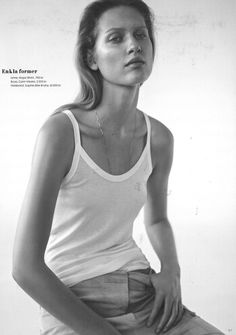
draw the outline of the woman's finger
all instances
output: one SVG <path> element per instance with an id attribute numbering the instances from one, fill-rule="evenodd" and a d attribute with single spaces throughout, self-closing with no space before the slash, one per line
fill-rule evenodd
<path id="1" fill-rule="evenodd" d="M 184 309 L 181 301 L 178 306 L 178 314 L 175 321 L 173 326 L 177 325 L 181 320 L 184 314 Z"/>
<path id="2" fill-rule="evenodd" d="M 172 328 L 177 322 L 177 320 L 180 316 L 182 314 L 180 305 L 178 300 L 176 300 L 173 304 L 171 313 L 171 317 L 170 318 L 167 322 L 163 329 L 164 333 L 165 332 Z"/>
<path id="3" fill-rule="evenodd" d="M 155 319 L 159 313 L 164 301 L 163 296 L 162 294 L 156 294 L 155 297 L 152 310 L 147 322 L 147 327 L 150 327 L 153 323 Z"/>
<path id="4" fill-rule="evenodd" d="M 173 300 L 167 299 L 165 300 L 163 316 L 161 317 L 160 321 L 156 330 L 157 333 L 160 333 L 163 329 L 172 316 L 173 302 Z M 174 311 L 173 313 L 175 315 L 176 315 Z"/>

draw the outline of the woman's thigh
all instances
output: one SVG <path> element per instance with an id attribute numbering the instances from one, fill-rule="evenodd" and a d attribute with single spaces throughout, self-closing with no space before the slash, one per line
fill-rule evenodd
<path id="1" fill-rule="evenodd" d="M 81 300 L 97 313 L 104 318 L 120 331 L 122 335 L 153 335 L 161 316 L 161 312 L 156 321 L 156 325 L 150 328 L 145 326 L 147 320 L 151 312 L 155 293 L 150 280 L 150 268 L 145 271 L 133 271 L 128 273 L 123 271 L 117 271 L 81 282 L 71 288 L 72 292 Z M 161 335 L 195 335 L 222 334 L 221 332 L 197 316 L 185 307 L 183 316 L 180 322 L 172 329 Z M 73 331 L 56 319 L 43 309 L 41 309 L 41 335 L 76 335 Z"/>
<path id="2" fill-rule="evenodd" d="M 140 294 L 142 290 L 142 284 L 148 285 L 146 286 L 150 288 L 150 283 L 143 275 L 138 272 L 129 273 L 130 281 L 129 285 L 130 291 L 130 300 L 132 307 L 133 312 L 139 326 L 135 329 L 132 329 L 121 331 L 122 335 L 154 335 L 161 317 L 161 312 L 153 326 L 149 328 L 144 325 L 143 322 L 144 321 L 146 325 L 146 321 L 150 314 L 153 304 L 153 299 L 143 306 L 144 307 L 140 310 L 139 306 L 141 301 L 140 298 Z M 182 318 L 177 325 L 172 328 L 167 332 L 163 333 L 163 331 L 160 335 L 211 335 L 215 334 L 220 335 L 224 335 L 221 331 L 198 316 L 193 312 L 189 310 L 184 306 L 184 312 Z M 144 287 L 143 287 L 146 292 L 145 285 Z"/>
<path id="3" fill-rule="evenodd" d="M 174 327 L 170 330 L 164 333 L 162 332 L 158 334 L 160 335 L 224 335 L 221 331 L 198 316 L 191 317 L 185 316 L 184 316 L 180 322 Z M 126 330 L 122 331 L 121 332 L 122 335 L 156 335 L 156 327 L 155 325 L 151 327 L 149 327 L 149 328 L 145 326 L 135 329 Z"/>
<path id="4" fill-rule="evenodd" d="M 197 316 L 188 318 L 184 316 L 180 323 L 169 331 L 165 333 L 160 333 L 160 335 L 223 335 L 223 333 L 216 328 Z M 42 330 L 41 328 L 40 334 L 45 335 L 78 335 L 74 331 L 64 324 L 49 314 L 47 312 L 44 316 L 44 326 Z M 156 326 L 150 327 L 143 326 L 143 327 L 126 330 L 120 330 L 121 335 L 156 335 Z"/>

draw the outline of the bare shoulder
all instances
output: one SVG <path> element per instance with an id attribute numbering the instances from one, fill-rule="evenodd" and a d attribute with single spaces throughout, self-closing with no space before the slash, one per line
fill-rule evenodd
<path id="1" fill-rule="evenodd" d="M 157 165 L 161 165 L 163 163 L 167 164 L 168 161 L 168 165 L 172 163 L 173 150 L 174 138 L 172 133 L 169 128 L 168 128 L 162 123 L 156 119 L 149 117 L 150 118 L 151 126 L 151 141 L 152 157 L 153 163 Z"/>
<path id="2" fill-rule="evenodd" d="M 41 133 L 53 137 L 51 138 L 56 140 L 54 141 L 59 141 L 63 142 L 64 141 L 68 141 L 68 137 L 69 139 L 73 133 L 73 129 L 70 121 L 68 117 L 63 113 L 59 113 L 50 116 L 47 118 L 41 127 L 39 133 Z"/>
<path id="3" fill-rule="evenodd" d="M 36 151 L 38 152 L 45 151 L 45 158 L 49 158 L 56 163 L 59 164 L 58 168 L 64 169 L 64 173 L 66 174 L 70 167 L 73 155 L 74 149 L 74 143 L 73 128 L 71 122 L 67 116 L 63 113 L 59 113 L 48 117 L 41 127 L 38 133 L 36 142 L 34 156 Z"/>
<path id="4" fill-rule="evenodd" d="M 162 123 L 156 119 L 153 118 L 149 116 L 149 117 L 151 124 L 151 138 L 153 147 L 161 149 L 162 148 L 163 148 L 167 149 L 168 147 L 173 145 L 174 138 L 172 133 L 169 128 L 168 128 Z"/>

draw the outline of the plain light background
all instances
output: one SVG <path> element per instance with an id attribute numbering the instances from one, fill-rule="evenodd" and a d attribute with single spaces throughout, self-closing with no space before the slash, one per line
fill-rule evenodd
<path id="1" fill-rule="evenodd" d="M 169 217 L 175 233 L 182 273 L 182 287 L 184 304 L 228 334 L 236 334 L 236 250 L 235 246 L 236 190 L 236 34 L 236 2 L 232 0 L 146 0 L 156 14 L 157 54 L 152 75 L 141 89 L 139 107 L 168 126 L 175 136 L 175 152 L 169 187 Z M 28 180 L 34 144 L 39 129 L 48 116 L 59 105 L 73 101 L 78 89 L 77 74 L 74 67 L 73 56 L 79 19 L 82 9 L 91 1 L 65 0 L 0 0 L 0 36 L 1 40 L 0 69 L 34 69 L 50 83 L 62 84 L 60 88 L 22 88 L 10 87 L 10 75 L 0 74 L 1 101 L 0 126 L 1 175 L 0 204 L 1 217 L 0 232 L 0 334 L 5 335 L 39 335 L 38 305 L 18 287 L 11 277 L 11 263 L 13 243 L 18 216 Z M 156 270 L 160 267 L 151 249 L 144 232 L 141 213 L 135 224 L 134 236 Z"/>

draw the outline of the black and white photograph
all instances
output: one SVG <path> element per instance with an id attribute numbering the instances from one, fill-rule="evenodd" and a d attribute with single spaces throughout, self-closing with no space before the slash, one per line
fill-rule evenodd
<path id="1" fill-rule="evenodd" d="M 236 51 L 236 0 L 41 0 L 0 0 L 0 36 L 1 42 L 0 67 L 1 111 L 0 115 L 1 189 L 0 209 L 1 213 L 0 236 L 0 335 L 236 335 Z"/>

